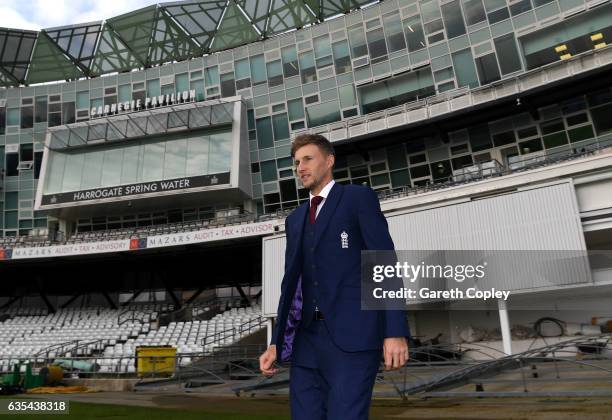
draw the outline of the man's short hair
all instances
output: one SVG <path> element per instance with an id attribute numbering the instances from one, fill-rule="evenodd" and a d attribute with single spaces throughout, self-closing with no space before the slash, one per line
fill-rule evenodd
<path id="1" fill-rule="evenodd" d="M 297 150 L 302 147 L 306 145 L 312 144 L 318 146 L 321 151 L 326 155 L 335 155 L 334 149 L 331 143 L 323 136 L 319 134 L 309 134 L 307 133 L 296 136 L 292 144 L 291 153 L 291 157 L 293 158 Z"/>

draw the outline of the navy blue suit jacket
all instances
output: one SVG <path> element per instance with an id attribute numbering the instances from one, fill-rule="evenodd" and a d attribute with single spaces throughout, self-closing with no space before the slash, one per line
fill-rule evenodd
<path id="1" fill-rule="evenodd" d="M 317 267 L 313 277 L 318 281 L 320 294 L 316 304 L 325 316 L 325 322 L 336 345 L 345 351 L 357 351 L 381 349 L 385 337 L 409 337 L 409 332 L 405 310 L 361 310 L 361 250 L 394 250 L 394 245 L 389 233 L 386 219 L 382 213 L 377 195 L 371 188 L 357 185 L 343 185 L 335 183 L 317 217 L 317 227 L 314 241 L 315 247 L 314 256 Z M 277 313 L 277 319 L 271 342 L 277 346 L 277 358 L 280 362 L 288 316 L 301 272 L 302 258 L 302 237 L 305 218 L 308 217 L 309 202 L 305 202 L 290 214 L 285 221 L 286 242 L 285 271 L 281 286 L 281 293 Z M 348 233 L 349 248 L 341 247 L 341 232 Z M 309 302 L 313 296 L 303 296 L 304 302 Z"/>

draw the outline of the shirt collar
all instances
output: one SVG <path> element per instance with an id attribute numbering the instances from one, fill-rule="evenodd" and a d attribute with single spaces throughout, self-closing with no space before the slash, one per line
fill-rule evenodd
<path id="1" fill-rule="evenodd" d="M 335 183 L 336 182 L 332 179 L 321 191 L 318 195 L 324 198 L 325 199 L 328 195 L 331 189 Z M 309 195 L 310 202 L 314 196 L 311 192 Z"/>

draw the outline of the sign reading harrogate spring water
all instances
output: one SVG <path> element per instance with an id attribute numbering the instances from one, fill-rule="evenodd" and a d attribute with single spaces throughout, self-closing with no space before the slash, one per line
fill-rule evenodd
<path id="1" fill-rule="evenodd" d="M 90 118 L 95 118 L 124 112 L 135 111 L 163 106 L 173 105 L 195 101 L 196 97 L 196 90 L 189 90 L 191 91 L 186 91 L 151 97 L 146 97 L 144 101 L 140 99 L 105 105 L 91 108 L 90 113 Z"/>
<path id="2" fill-rule="evenodd" d="M 229 184 L 230 180 L 230 172 L 166 180 L 99 188 L 87 190 L 43 195 L 42 200 L 42 205 L 51 205 L 55 204 L 79 202 L 93 200 L 132 196 L 136 195 L 158 193 L 168 191 L 174 191 L 195 188 Z"/>

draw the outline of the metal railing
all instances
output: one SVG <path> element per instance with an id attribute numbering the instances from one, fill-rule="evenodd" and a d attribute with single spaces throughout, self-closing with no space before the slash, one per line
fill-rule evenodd
<path id="1" fill-rule="evenodd" d="M 145 324 L 151 321 L 151 313 L 144 312 L 137 309 L 126 309 L 118 314 L 118 326 L 128 322 L 137 322 L 141 324 Z"/>
<path id="2" fill-rule="evenodd" d="M 246 334 L 251 334 L 251 333 L 261 329 L 265 324 L 265 317 L 259 316 L 235 327 L 233 327 L 220 331 L 216 331 L 215 333 L 206 335 L 201 340 L 202 345 L 206 354 L 211 354 L 220 347 L 222 348 L 224 343 L 228 340 L 234 342 L 242 337 Z"/>
<path id="3" fill-rule="evenodd" d="M 523 159 L 518 159 L 505 166 L 494 160 L 472 165 L 470 169 L 455 173 L 431 183 L 425 185 L 412 187 L 405 186 L 377 191 L 380 201 L 420 194 L 454 187 L 483 180 L 522 172 L 559 163 L 597 154 L 612 147 L 612 135 L 606 135 L 561 148 L 549 149 L 542 155 L 531 156 L 526 154 Z M 490 162 L 491 166 L 485 166 Z"/>

